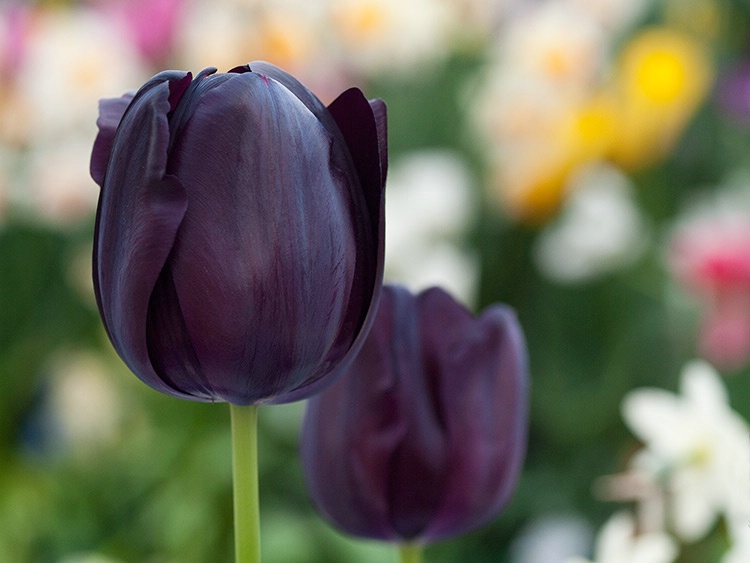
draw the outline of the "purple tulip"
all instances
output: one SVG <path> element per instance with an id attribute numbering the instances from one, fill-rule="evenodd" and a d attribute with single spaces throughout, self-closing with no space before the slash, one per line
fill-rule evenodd
<path id="1" fill-rule="evenodd" d="M 429 542 L 470 531 L 496 516 L 509 498 L 522 465 L 526 446 L 528 377 L 525 342 L 514 313 L 504 305 L 493 305 L 476 318 L 441 289 L 434 288 L 414 296 L 403 288 L 385 287 L 373 327 L 364 345 L 346 373 L 324 392 L 310 399 L 303 426 L 301 442 L 303 464 L 311 497 L 319 511 L 342 530 L 356 536 L 398 542 Z"/>
<path id="2" fill-rule="evenodd" d="M 385 106 L 381 100 L 367 101 L 357 88 L 344 92 L 327 108 L 293 77 L 268 63 L 256 62 L 219 75 L 209 68 L 194 77 L 188 72 L 166 71 L 151 78 L 137 93 L 100 103 L 99 134 L 93 147 L 91 174 L 101 188 L 94 240 L 93 273 L 97 303 L 110 341 L 129 368 L 148 385 L 169 395 L 200 401 L 224 401 L 239 405 L 286 402 L 304 398 L 328 384 L 357 351 L 369 329 L 380 292 L 383 257 L 383 193 L 387 163 Z"/>

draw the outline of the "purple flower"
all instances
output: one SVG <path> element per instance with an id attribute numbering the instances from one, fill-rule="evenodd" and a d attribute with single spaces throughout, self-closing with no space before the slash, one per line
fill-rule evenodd
<path id="1" fill-rule="evenodd" d="M 428 542 L 459 534 L 478 527 L 497 515 L 509 498 L 522 465 L 526 446 L 528 377 L 525 342 L 514 313 L 504 305 L 492 305 L 476 318 L 441 289 L 434 288 L 414 296 L 403 288 L 385 287 L 373 327 L 360 352 L 346 373 L 324 392 L 310 399 L 301 436 L 303 464 L 312 500 L 321 513 L 341 529 L 355 536 L 399 542 Z"/>
<path id="2" fill-rule="evenodd" d="M 717 86 L 716 100 L 719 106 L 727 116 L 739 122 L 743 125 L 750 125 L 750 61 L 745 61 L 729 68 L 720 79 Z"/>
<path id="3" fill-rule="evenodd" d="M 383 253 L 383 192 L 387 162 L 385 106 L 381 100 L 367 101 L 357 88 L 346 91 L 327 108 L 292 76 L 267 63 L 255 62 L 220 75 L 210 68 L 194 77 L 188 72 L 166 71 L 151 78 L 137 93 L 102 102 L 90 173 L 101 187 L 94 240 L 93 269 L 95 293 L 105 328 L 118 354 L 138 377 L 155 389 L 173 396 L 200 401 L 224 401 L 238 405 L 285 402 L 304 398 L 326 385 L 355 354 L 370 326 L 381 286 Z"/>

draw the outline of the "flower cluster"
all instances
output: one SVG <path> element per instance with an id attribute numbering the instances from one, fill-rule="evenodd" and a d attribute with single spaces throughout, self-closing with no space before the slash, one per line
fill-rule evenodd
<path id="1" fill-rule="evenodd" d="M 489 147 L 488 157 L 495 178 L 490 185 L 510 215 L 533 223 L 549 219 L 559 208 L 573 187 L 570 180 L 581 167 L 607 159 L 627 171 L 636 171 L 659 160 L 667 154 L 706 95 L 713 72 L 707 49 L 674 23 L 667 22 L 631 32 L 631 27 L 648 2 L 629 2 L 627 9 L 618 8 L 614 3 L 602 2 L 593 10 L 582 1 L 554 0 L 537 4 L 507 22 L 497 44 L 493 64 L 489 66 L 477 96 L 475 121 L 483 142 Z"/>
<path id="2" fill-rule="evenodd" d="M 603 492 L 611 499 L 635 501 L 639 511 L 637 519 L 626 512 L 618 513 L 600 530 L 595 557 L 596 563 L 630 562 L 674 563 L 682 544 L 690 545 L 714 533 L 721 520 L 719 545 L 724 545 L 721 563 L 743 561 L 750 557 L 750 478 L 750 425 L 731 408 L 722 380 L 710 364 L 694 360 L 683 368 L 680 383 L 680 395 L 656 388 L 637 389 L 627 394 L 622 405 L 622 414 L 626 423 L 643 445 L 631 458 L 626 472 L 606 479 Z"/>

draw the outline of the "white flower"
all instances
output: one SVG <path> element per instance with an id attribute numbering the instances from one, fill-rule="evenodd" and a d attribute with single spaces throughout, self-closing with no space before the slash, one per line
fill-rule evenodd
<path id="1" fill-rule="evenodd" d="M 318 3 L 299 0 L 286 0 L 275 2 L 238 2 L 230 0 L 192 3 L 186 13 L 179 37 L 180 57 L 183 67 L 197 70 L 210 66 L 218 68 L 220 72 L 225 72 L 238 65 L 257 60 L 266 60 L 301 78 L 305 84 L 309 84 L 307 76 L 320 72 L 321 62 L 327 58 L 321 54 L 326 26 L 324 8 Z M 314 71 L 306 70 L 310 66 L 316 67 Z"/>
<path id="2" fill-rule="evenodd" d="M 732 532 L 732 544 L 729 550 L 721 559 L 721 563 L 747 563 L 750 559 L 750 519 L 736 522 L 736 526 L 730 526 L 730 532 Z"/>
<path id="3" fill-rule="evenodd" d="M 511 563 L 561 563 L 568 560 L 573 554 L 580 553 L 587 549 L 592 540 L 593 532 L 590 525 L 580 516 L 573 514 L 561 514 L 557 515 L 549 514 L 534 520 L 522 530 L 511 546 Z"/>
<path id="4" fill-rule="evenodd" d="M 50 388 L 47 403 L 50 430 L 54 432 L 57 441 L 55 445 L 77 453 L 95 452 L 98 447 L 111 444 L 118 439 L 124 414 L 123 407 L 117 389 L 107 374 L 107 369 L 102 360 L 90 352 L 77 352 L 58 357 L 51 366 Z"/>
<path id="5" fill-rule="evenodd" d="M 353 0 L 327 0 L 330 12 L 329 28 L 325 31 L 334 39 L 340 57 L 348 65 L 362 72 L 418 70 L 420 65 L 441 58 L 447 51 L 447 32 L 450 14 L 444 3 L 438 0 Z"/>
<path id="6" fill-rule="evenodd" d="M 587 89 L 597 77 L 609 47 L 607 37 L 594 19 L 585 11 L 575 9 L 555 1 L 540 4 L 521 13 L 520 17 L 510 20 L 504 32 L 500 34 L 500 57 L 505 65 L 532 78 L 540 78 L 555 89 L 549 94 L 556 97 L 561 91 Z"/>
<path id="7" fill-rule="evenodd" d="M 563 5 L 567 5 L 574 9 L 585 11 L 590 14 L 603 26 L 608 30 L 612 32 L 620 32 L 638 20 L 654 0 L 561 0 Z"/>
<path id="8" fill-rule="evenodd" d="M 456 155 L 448 151 L 434 150 L 414 153 L 396 162 L 389 173 L 389 191 L 386 200 L 386 277 L 409 286 L 415 291 L 433 285 L 441 285 L 465 303 L 473 303 L 477 276 L 476 258 L 459 244 L 472 218 L 474 204 L 471 180 L 465 163 Z"/>
<path id="9" fill-rule="evenodd" d="M 118 37 L 115 24 L 96 11 L 80 9 L 41 11 L 34 21 L 33 33 L 28 42 L 23 64 L 19 72 L 17 86 L 20 94 L 31 110 L 29 128 L 34 143 L 40 140 L 63 143 L 70 131 L 77 130 L 95 137 L 98 101 L 103 97 L 116 97 L 141 85 L 148 76 L 136 52 L 126 41 Z"/>
<path id="10" fill-rule="evenodd" d="M 450 30 L 457 41 L 463 41 L 473 44 L 491 37 L 504 20 L 515 9 L 526 0 L 439 0 L 450 10 L 451 18 Z"/>
<path id="11" fill-rule="evenodd" d="M 679 395 L 658 389 L 639 389 L 628 394 L 622 404 L 623 417 L 628 426 L 645 443 L 645 449 L 633 459 L 640 470 L 651 474 L 655 480 L 663 479 L 668 493 L 668 511 L 671 524 L 678 536 L 687 541 L 697 540 L 709 532 L 719 515 L 732 519 L 743 513 L 747 514 L 748 492 L 748 477 L 750 473 L 750 436 L 747 424 L 728 404 L 728 398 L 719 376 L 711 366 L 701 361 L 693 361 L 683 369 Z"/>
<path id="12" fill-rule="evenodd" d="M 33 146 L 28 156 L 28 169 L 26 179 L 25 192 L 22 198 L 38 218 L 57 226 L 62 226 L 76 223 L 91 216 L 95 210 L 99 193 L 98 187 L 92 182 L 88 165 L 90 159 L 92 138 L 85 135 L 70 135 L 66 143 L 39 143 Z"/>
<path id="13" fill-rule="evenodd" d="M 661 533 L 652 533 L 636 534 L 634 518 L 628 512 L 621 512 L 612 516 L 599 532 L 595 545 L 594 561 L 581 558 L 568 559 L 566 563 L 672 563 L 677 555 L 677 547 L 674 541 L 668 535 Z"/>
<path id="14" fill-rule="evenodd" d="M 534 258 L 541 271 L 551 278 L 563 282 L 581 282 L 627 266 L 640 256 L 645 247 L 647 229 L 634 198 L 634 191 L 628 179 L 614 167 L 598 164 L 584 169 L 571 180 L 571 194 L 559 217 L 543 231 L 537 241 Z"/>

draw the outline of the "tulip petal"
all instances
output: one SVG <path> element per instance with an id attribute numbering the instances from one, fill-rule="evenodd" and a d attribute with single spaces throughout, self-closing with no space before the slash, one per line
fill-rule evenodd
<path id="1" fill-rule="evenodd" d="M 254 61 L 246 65 L 233 70 L 236 72 L 244 71 L 246 69 L 261 76 L 272 79 L 282 85 L 303 103 L 307 108 L 311 112 L 320 120 L 324 127 L 331 132 L 331 118 L 324 104 L 306 87 L 302 84 L 293 76 L 272 64 L 264 61 Z"/>
<path id="2" fill-rule="evenodd" d="M 171 108 L 171 81 L 183 81 L 188 73 L 168 72 L 155 76 L 137 93 L 124 115 L 112 143 L 112 154 L 101 192 L 97 214 L 93 261 L 94 284 L 99 308 L 111 341 L 121 357 L 136 375 L 153 388 L 174 396 L 187 397 L 184 393 L 165 382 L 155 370 L 150 358 L 147 341 L 147 315 L 152 291 L 172 249 L 177 232 L 187 208 L 186 194 L 178 179 L 165 175 L 170 132 L 167 116 Z"/>
<path id="3" fill-rule="evenodd" d="M 320 363 L 339 336 L 354 278 L 355 257 L 372 249 L 355 249 L 349 187 L 337 169 L 325 166 L 330 156 L 332 139 L 312 113 L 282 85 L 255 73 L 236 74 L 203 91 L 174 144 L 169 169 L 183 181 L 190 203 L 169 263 L 186 325 L 199 362 L 217 398 L 236 404 L 261 403 L 318 378 L 332 369 Z M 188 375 L 173 374 L 176 384 L 190 384 Z"/>
<path id="4" fill-rule="evenodd" d="M 432 400 L 436 383 L 432 378 L 438 374 L 429 350 L 424 347 L 424 327 L 419 322 L 418 300 L 408 290 L 391 286 L 383 289 L 383 297 L 392 296 L 391 303 L 394 319 L 393 333 L 391 337 L 391 367 L 393 371 L 406 430 L 402 439 L 395 450 L 391 453 L 388 498 L 391 522 L 399 537 L 410 540 L 420 536 L 434 517 L 440 505 L 441 495 L 435 493 L 445 489 L 448 465 L 445 437 L 443 406 Z"/>
<path id="5" fill-rule="evenodd" d="M 95 182 L 101 187 L 104 183 L 104 179 L 114 141 L 116 130 L 128 106 L 134 97 L 135 93 L 128 93 L 119 98 L 102 99 L 99 103 L 99 116 L 96 123 L 99 130 L 93 146 L 90 165 L 90 173 Z"/>
<path id="6" fill-rule="evenodd" d="M 422 326 L 427 327 L 425 345 L 426 353 L 432 355 L 439 370 L 436 401 L 442 402 L 450 454 L 447 463 L 451 470 L 441 508 L 422 537 L 431 541 L 462 533 L 483 524 L 495 515 L 507 501 L 520 471 L 525 449 L 528 375 L 524 339 L 511 308 L 499 305 L 491 306 L 476 320 L 442 290 L 432 289 L 421 294 Z"/>
<path id="7" fill-rule="evenodd" d="M 303 459 L 313 499 L 324 514 L 348 532 L 358 536 L 384 540 L 403 540 L 418 537 L 434 517 L 442 498 L 437 492 L 444 490 L 447 462 L 440 414 L 431 410 L 426 378 L 420 376 L 429 368 L 422 356 L 416 299 L 405 289 L 389 286 L 382 293 L 375 323 L 348 374 L 309 401 L 301 442 Z M 349 454 L 343 459 L 330 459 L 329 451 L 345 451 Z"/>
<path id="8" fill-rule="evenodd" d="M 383 277 L 385 217 L 384 191 L 387 166 L 386 107 L 380 99 L 369 103 L 359 89 L 352 88 L 340 95 L 319 118 L 323 124 L 341 143 L 334 143 L 333 163 L 338 166 L 348 166 L 354 170 L 359 181 L 349 181 L 351 204 L 348 211 L 352 220 L 358 247 L 355 280 L 358 285 L 353 290 L 346 308 L 348 314 L 342 325 L 337 342 L 331 349 L 326 364 L 338 366 L 337 373 L 324 378 L 329 370 L 322 370 L 316 378 L 311 378 L 303 385 L 274 399 L 273 403 L 283 403 L 303 399 L 319 392 L 334 381 L 339 374 L 346 370 L 362 345 L 374 321 Z M 335 150 L 346 145 L 348 154 Z M 351 334 L 357 335 L 352 342 Z"/>
<path id="9" fill-rule="evenodd" d="M 387 171 L 388 157 L 387 130 L 387 110 L 385 102 L 380 99 L 374 99 L 369 101 L 375 120 L 379 145 L 380 164 L 381 176 L 381 183 L 385 184 L 385 179 Z"/>
<path id="10" fill-rule="evenodd" d="M 325 516 L 344 530 L 357 536 L 385 540 L 396 540 L 400 537 L 392 526 L 388 501 L 388 492 L 391 473 L 388 462 L 407 431 L 402 402 L 398 398 L 398 389 L 390 353 L 393 326 L 389 295 L 383 294 L 377 321 L 348 374 L 340 378 L 323 393 L 314 396 L 308 401 L 300 444 L 306 479 L 311 496 L 317 507 Z M 348 452 L 344 457 L 338 452 Z"/>

